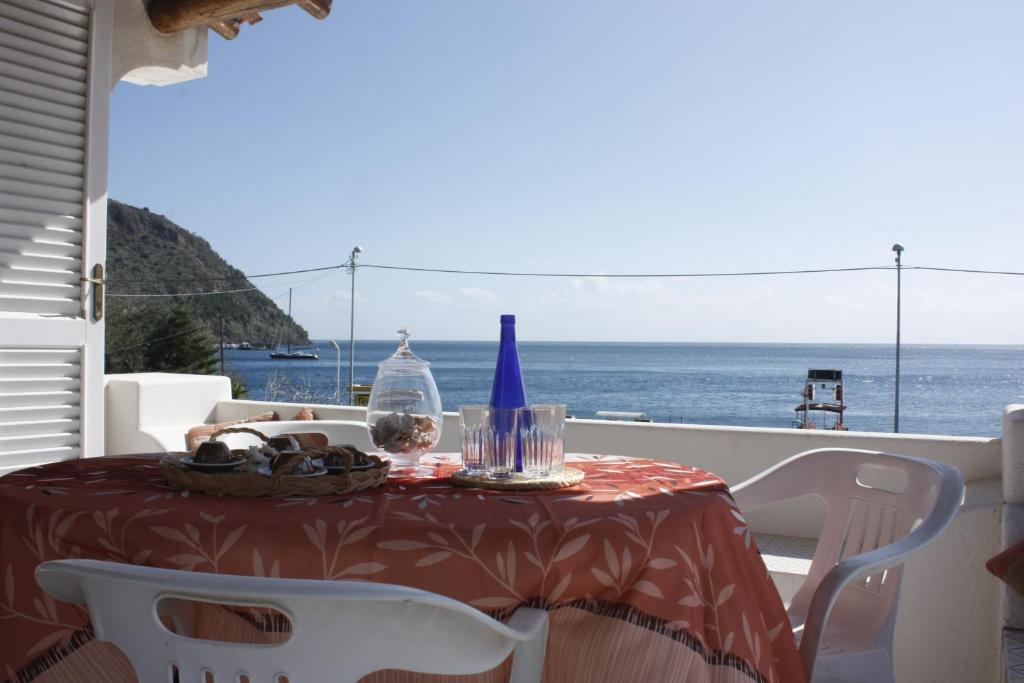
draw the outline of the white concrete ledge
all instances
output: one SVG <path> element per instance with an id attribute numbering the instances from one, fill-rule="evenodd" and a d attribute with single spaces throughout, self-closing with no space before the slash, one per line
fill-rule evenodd
<path id="1" fill-rule="evenodd" d="M 738 483 L 791 455 L 807 450 L 829 447 L 859 448 L 914 455 L 949 463 L 959 468 L 967 481 L 999 477 L 1001 470 L 1000 438 L 853 432 L 656 423 L 630 423 L 583 419 L 573 419 L 567 425 L 567 447 L 570 451 L 629 455 L 687 462 L 713 471 L 732 483 Z M 232 400 L 219 402 L 216 412 L 217 421 L 241 418 L 272 410 L 288 415 L 309 404 Z M 365 420 L 366 409 L 348 406 L 312 405 L 319 419 Z M 446 412 L 440 450 L 458 450 L 458 413 Z"/>

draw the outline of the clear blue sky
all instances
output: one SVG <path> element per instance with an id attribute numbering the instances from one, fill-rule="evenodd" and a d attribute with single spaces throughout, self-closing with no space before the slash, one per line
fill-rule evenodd
<path id="1" fill-rule="evenodd" d="M 890 264 L 892 242 L 906 244 L 905 263 L 1024 270 L 1024 8 L 1017 0 L 782 2 L 544 0 L 339 2 L 321 23 L 294 7 L 273 11 L 230 43 L 210 33 L 209 77 L 166 89 L 119 84 L 113 97 L 110 196 L 163 214 L 208 239 L 226 259 L 249 273 L 341 263 L 358 243 L 366 263 L 459 268 L 613 273 L 783 269 Z M 494 339 L 500 312 L 518 313 L 521 339 L 575 340 L 888 342 L 893 336 L 895 275 L 887 272 L 760 279 L 659 281 L 527 280 L 359 271 L 356 336 L 387 339 L 402 324 L 423 339 Z M 907 342 L 1024 343 L 1024 278 L 908 273 L 904 281 L 904 337 Z M 340 271 L 295 292 L 295 316 L 317 337 L 348 337 L 348 278 Z M 261 282 L 273 296 L 310 276 Z"/>

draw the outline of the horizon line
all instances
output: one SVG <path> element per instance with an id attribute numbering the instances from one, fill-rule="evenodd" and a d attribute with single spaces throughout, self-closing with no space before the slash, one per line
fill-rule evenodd
<path id="1" fill-rule="evenodd" d="M 788 346 L 895 346 L 895 342 L 831 342 L 809 341 L 805 342 L 783 341 L 686 341 L 642 340 L 576 340 L 554 339 L 517 339 L 517 343 L 586 344 L 641 344 L 684 345 L 765 345 Z M 1024 344 L 1018 343 L 990 342 L 901 342 L 900 347 L 927 346 L 978 346 L 1024 348 Z M 498 343 L 498 339 L 450 339 L 413 337 L 412 342 L 457 343 Z M 394 338 L 357 338 L 354 342 L 385 342 L 398 343 Z M 310 337 L 311 341 L 332 341 L 330 337 Z M 340 344 L 348 339 L 341 337 L 332 338 Z"/>

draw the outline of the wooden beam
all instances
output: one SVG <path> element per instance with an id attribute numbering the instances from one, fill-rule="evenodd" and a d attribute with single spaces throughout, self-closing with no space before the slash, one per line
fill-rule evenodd
<path id="1" fill-rule="evenodd" d="M 331 0 L 299 0 L 298 5 L 304 10 L 315 18 L 321 20 L 325 18 L 329 15 L 331 8 Z"/>
<path id="2" fill-rule="evenodd" d="M 222 35 L 233 32 L 229 22 L 258 14 L 263 11 L 296 4 L 316 18 L 323 19 L 329 14 L 332 0 L 153 0 L 146 8 L 151 23 L 158 32 L 165 33 L 172 33 L 199 26 L 209 26 Z M 237 29 L 239 24 L 235 23 L 233 28 Z M 236 29 L 231 37 L 238 33 Z"/>
<path id="3" fill-rule="evenodd" d="M 233 19 L 228 19 L 221 21 L 216 21 L 209 24 L 209 28 L 217 33 L 227 40 L 232 40 L 240 33 L 240 21 Z"/>

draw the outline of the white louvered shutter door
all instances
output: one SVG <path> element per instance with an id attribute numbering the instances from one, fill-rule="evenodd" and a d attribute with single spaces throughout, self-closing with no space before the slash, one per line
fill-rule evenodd
<path id="1" fill-rule="evenodd" d="M 103 325 L 92 316 L 93 285 L 81 282 L 104 257 L 106 206 L 106 156 L 110 77 L 110 0 L 0 0 L 0 475 L 23 466 L 103 453 Z"/>

